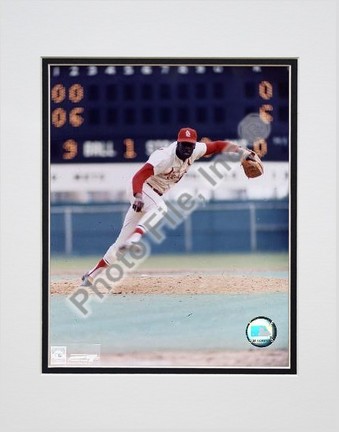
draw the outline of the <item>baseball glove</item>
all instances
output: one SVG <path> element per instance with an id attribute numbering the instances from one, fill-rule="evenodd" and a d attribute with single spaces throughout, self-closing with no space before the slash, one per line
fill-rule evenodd
<path id="1" fill-rule="evenodd" d="M 241 163 L 245 173 L 248 178 L 254 178 L 262 175 L 264 170 L 262 162 L 258 155 L 253 151 L 251 151 L 251 154 L 244 159 Z"/>

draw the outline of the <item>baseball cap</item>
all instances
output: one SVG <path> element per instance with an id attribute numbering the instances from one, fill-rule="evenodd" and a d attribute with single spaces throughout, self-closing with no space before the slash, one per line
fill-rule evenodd
<path id="1" fill-rule="evenodd" d="M 197 133 L 194 129 L 187 127 L 188 128 L 183 128 L 179 130 L 177 141 L 180 142 L 189 142 L 195 144 L 197 141 Z"/>

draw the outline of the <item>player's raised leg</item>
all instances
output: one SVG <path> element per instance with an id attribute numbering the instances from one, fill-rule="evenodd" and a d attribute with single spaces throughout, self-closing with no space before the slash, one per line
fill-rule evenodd
<path id="1" fill-rule="evenodd" d="M 119 252 L 123 253 L 128 250 L 137 246 L 143 235 L 157 225 L 164 216 L 167 209 L 167 207 L 164 201 L 161 196 L 157 193 L 148 185 L 144 184 L 142 193 L 143 197 L 144 205 L 143 209 L 142 216 L 138 222 L 136 227 L 132 234 L 126 239 L 122 239 L 118 243 Z"/>
<path id="2" fill-rule="evenodd" d="M 158 224 L 166 210 L 166 205 L 162 198 L 147 185 L 145 185 L 143 189 L 143 203 L 144 203 L 142 211 L 136 212 L 133 208 L 133 203 L 129 208 L 119 235 L 116 240 L 108 249 L 101 260 L 90 270 L 82 277 L 82 286 L 91 286 L 95 278 L 101 274 L 104 270 L 115 262 L 119 258 L 119 254 L 123 254 L 134 247 L 138 248 L 138 243 L 144 234 L 150 229 Z M 133 199 L 131 196 L 131 203 Z"/>
<path id="3" fill-rule="evenodd" d="M 125 217 L 123 225 L 119 235 L 115 242 L 110 246 L 105 254 L 102 259 L 100 259 L 98 263 L 84 275 L 82 277 L 82 286 L 91 286 L 95 278 L 116 261 L 119 248 L 119 245 L 123 244 L 134 232 L 137 226 L 139 220 L 142 218 L 143 214 L 141 213 L 137 213 L 132 209 L 131 205 Z"/>

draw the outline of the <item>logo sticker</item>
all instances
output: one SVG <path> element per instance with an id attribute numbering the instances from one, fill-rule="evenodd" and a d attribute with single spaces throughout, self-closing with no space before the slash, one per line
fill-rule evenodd
<path id="1" fill-rule="evenodd" d="M 66 364 L 66 346 L 51 346 L 51 365 L 55 365 Z"/>
<path id="2" fill-rule="evenodd" d="M 251 344 L 257 347 L 266 347 L 272 344 L 276 338 L 277 334 L 277 329 L 275 323 L 270 319 L 266 317 L 260 316 L 251 320 L 248 324 L 246 328 L 246 334 L 247 338 Z"/>

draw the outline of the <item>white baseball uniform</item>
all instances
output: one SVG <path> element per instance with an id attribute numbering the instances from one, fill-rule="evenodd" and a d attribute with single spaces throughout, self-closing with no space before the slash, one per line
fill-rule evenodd
<path id="1" fill-rule="evenodd" d="M 138 226 L 145 232 L 147 231 L 144 225 L 145 221 L 153 214 L 158 215 L 152 219 L 152 226 L 154 226 L 162 219 L 163 215 L 157 210 L 160 209 L 165 213 L 167 208 L 162 196 L 165 193 L 178 182 L 188 171 L 193 162 L 205 155 L 207 148 L 206 144 L 198 141 L 190 158 L 183 161 L 176 156 L 177 140 L 167 147 L 162 148 L 152 153 L 147 162 L 153 166 L 154 175 L 148 178 L 143 185 L 142 193 L 144 205 L 141 212 L 135 212 L 132 207 L 134 199 L 132 188 L 132 182 L 129 182 L 128 197 L 131 204 L 127 213 L 120 233 L 117 239 L 109 248 L 104 256 L 104 260 L 111 265 L 116 259 L 118 250 L 134 232 Z"/>

